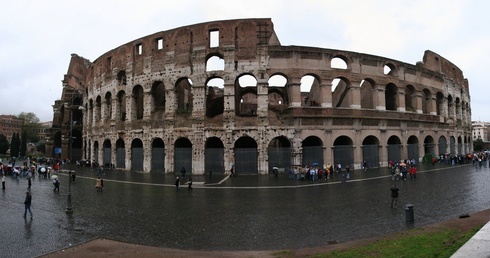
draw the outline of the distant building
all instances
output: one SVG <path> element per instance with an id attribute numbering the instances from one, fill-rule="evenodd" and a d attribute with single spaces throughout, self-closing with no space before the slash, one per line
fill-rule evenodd
<path id="1" fill-rule="evenodd" d="M 472 121 L 472 125 L 473 131 L 472 130 L 473 136 L 473 141 L 480 139 L 484 142 L 488 142 L 489 140 L 488 135 L 489 137 L 490 123 L 490 122 L 474 121 Z"/>
<path id="2" fill-rule="evenodd" d="M 17 116 L 11 115 L 0 115 L 0 134 L 2 134 L 6 136 L 9 141 L 11 141 L 13 134 L 16 133 L 21 134 L 23 125 L 23 120 L 16 117 Z"/>

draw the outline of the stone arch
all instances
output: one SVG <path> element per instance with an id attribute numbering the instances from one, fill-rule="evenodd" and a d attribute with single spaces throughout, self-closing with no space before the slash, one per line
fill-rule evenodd
<path id="1" fill-rule="evenodd" d="M 211 78 L 207 81 L 206 86 L 206 117 L 214 117 L 223 114 L 224 110 L 224 79 L 217 77 Z"/>
<path id="2" fill-rule="evenodd" d="M 112 145 L 110 139 L 105 139 L 103 143 L 103 165 L 106 167 L 111 167 L 112 163 Z"/>
<path id="3" fill-rule="evenodd" d="M 416 112 L 417 110 L 417 93 L 413 85 L 407 85 L 405 88 L 405 110 L 408 112 Z"/>
<path id="4" fill-rule="evenodd" d="M 93 152 L 94 156 L 93 157 L 93 161 L 95 161 L 95 163 L 99 164 L 99 143 L 96 139 L 93 143 Z"/>
<path id="5" fill-rule="evenodd" d="M 99 94 L 96 98 L 95 105 L 96 108 L 94 112 L 95 112 L 95 122 L 97 122 L 101 121 L 102 102 L 101 96 Z"/>
<path id="6" fill-rule="evenodd" d="M 268 153 L 269 173 L 272 172 L 272 167 L 277 167 L 286 171 L 288 171 L 291 166 L 291 144 L 289 140 L 284 136 L 279 136 L 274 138 L 269 142 L 268 147 Z"/>
<path id="7" fill-rule="evenodd" d="M 208 56 L 206 60 L 206 72 L 215 71 L 224 71 L 225 69 L 225 62 L 222 55 L 218 53 L 213 53 L 209 55 Z"/>
<path id="8" fill-rule="evenodd" d="M 398 70 L 397 66 L 394 63 L 388 62 L 384 65 L 383 70 L 383 74 L 391 76 L 397 76 L 398 74 Z"/>
<path id="9" fill-rule="evenodd" d="M 151 89 L 152 105 L 151 109 L 152 113 L 152 119 L 161 118 L 162 118 L 165 112 L 166 104 L 165 84 L 161 81 L 155 81 L 153 84 Z"/>
<path id="10" fill-rule="evenodd" d="M 334 163 L 337 164 L 341 164 L 344 169 L 347 166 L 351 167 L 349 168 L 354 168 L 354 145 L 353 141 L 350 137 L 343 135 L 344 136 L 340 136 L 335 139 L 333 144 L 334 152 L 333 150 L 334 156 Z"/>
<path id="11" fill-rule="evenodd" d="M 126 157 L 125 148 L 125 144 L 123 139 L 119 138 L 116 142 L 116 168 L 125 168 L 125 162 Z"/>
<path id="12" fill-rule="evenodd" d="M 353 95 L 349 94 L 351 84 L 349 80 L 347 78 L 343 77 L 336 77 L 332 82 L 332 101 L 334 106 L 337 107 L 349 107 L 353 103 L 352 96 Z"/>
<path id="13" fill-rule="evenodd" d="M 397 86 L 392 83 L 390 83 L 386 85 L 385 90 L 385 96 L 386 110 L 389 110 L 396 111 L 398 107 L 397 95 L 398 91 Z"/>
<path id="14" fill-rule="evenodd" d="M 391 161 L 396 162 L 400 162 L 401 160 L 401 147 L 402 147 L 400 138 L 397 136 L 394 135 L 390 137 L 389 138 L 387 142 L 388 156 L 388 160 Z"/>
<path id="15" fill-rule="evenodd" d="M 144 155 L 144 148 L 142 140 L 138 138 L 134 139 L 131 144 L 131 170 L 136 171 L 143 171 Z"/>
<path id="16" fill-rule="evenodd" d="M 105 111 L 103 112 L 105 115 L 104 121 L 107 122 L 111 120 L 112 118 L 112 93 L 107 91 L 104 97 L 104 103 Z"/>
<path id="17" fill-rule="evenodd" d="M 429 157 L 431 158 L 435 156 L 436 155 L 435 148 L 436 145 L 433 137 L 429 135 L 425 137 L 424 142 L 424 157 L 428 156 Z M 428 162 L 428 160 L 424 160 L 427 162 Z"/>
<path id="18" fill-rule="evenodd" d="M 450 154 L 452 155 L 456 155 L 456 140 L 454 136 L 451 136 L 449 137 L 450 141 Z"/>
<path id="19" fill-rule="evenodd" d="M 346 70 L 350 68 L 350 64 L 349 60 L 350 59 L 345 56 L 341 55 L 336 55 L 331 59 L 330 63 L 330 67 L 334 69 L 339 69 Z"/>
<path id="20" fill-rule="evenodd" d="M 234 147 L 235 172 L 241 174 L 245 173 L 258 174 L 258 153 L 257 142 L 252 138 L 248 136 L 242 136 L 235 142 Z"/>
<path id="21" fill-rule="evenodd" d="M 151 157 L 151 172 L 155 172 L 164 173 L 165 171 L 165 146 L 164 141 L 160 138 L 156 138 L 152 140 Z"/>
<path id="22" fill-rule="evenodd" d="M 367 78 L 363 80 L 362 80 L 360 84 L 361 90 L 361 108 L 370 109 L 375 109 L 377 104 L 377 94 L 375 94 L 375 88 L 376 84 L 375 84 L 374 80 Z"/>
<path id="23" fill-rule="evenodd" d="M 118 120 L 121 121 L 125 121 L 127 117 L 126 102 L 126 93 L 123 91 L 119 91 L 117 95 L 117 110 Z"/>
<path id="24" fill-rule="evenodd" d="M 175 85 L 176 97 L 177 109 L 177 113 L 188 113 L 192 111 L 193 107 L 193 101 L 192 82 L 189 78 L 185 77 L 178 79 Z"/>
<path id="25" fill-rule="evenodd" d="M 447 141 L 445 136 L 440 136 L 438 142 L 438 149 L 439 153 L 437 154 L 442 155 L 447 153 Z"/>
<path id="26" fill-rule="evenodd" d="M 285 86 L 286 86 L 288 82 L 287 77 L 282 74 L 275 74 L 269 78 L 268 83 L 268 102 L 269 106 L 278 109 L 282 110 L 280 107 L 282 106 L 287 107 L 289 100 L 288 102 L 288 97 L 287 92 Z"/>
<path id="27" fill-rule="evenodd" d="M 237 94 L 234 95 L 237 97 L 236 102 L 236 114 L 240 116 L 256 116 L 257 104 L 257 79 L 251 74 L 243 74 L 236 78 L 235 85 L 235 90 Z"/>
<path id="28" fill-rule="evenodd" d="M 311 166 L 315 163 L 316 163 L 321 167 L 322 167 L 324 163 L 323 156 L 323 143 L 321 139 L 316 136 L 309 136 L 303 140 L 302 143 L 302 165 L 305 166 Z"/>
<path id="29" fill-rule="evenodd" d="M 363 161 L 367 161 L 368 167 L 379 167 L 380 163 L 379 147 L 380 145 L 379 139 L 375 136 L 371 135 L 368 136 L 363 139 L 362 144 Z"/>
<path id="30" fill-rule="evenodd" d="M 139 120 L 143 119 L 144 111 L 144 91 L 142 86 L 140 85 L 135 85 L 137 86 L 133 87 L 132 94 L 132 107 L 131 107 L 133 111 L 132 114 L 132 120 Z"/>
<path id="31" fill-rule="evenodd" d="M 408 159 L 410 160 L 415 159 L 413 160 L 419 161 L 419 138 L 413 135 L 409 137 L 407 141 L 407 147 Z"/>
<path id="32" fill-rule="evenodd" d="M 463 140 L 461 136 L 458 136 L 457 139 L 457 145 L 458 151 L 457 153 L 458 155 L 463 154 Z"/>
<path id="33" fill-rule="evenodd" d="M 319 77 L 313 74 L 306 74 L 301 78 L 300 83 L 300 88 L 302 100 L 302 106 L 312 106 L 316 107 L 321 105 L 321 100 L 320 81 Z"/>
<path id="34" fill-rule="evenodd" d="M 174 173 L 179 173 L 177 172 L 181 171 L 183 167 L 188 174 L 192 173 L 192 153 L 193 147 L 191 142 L 188 138 L 184 137 L 181 137 L 176 140 L 174 144 Z"/>
<path id="35" fill-rule="evenodd" d="M 205 173 L 209 173 L 209 175 L 216 174 L 222 175 L 225 173 L 224 160 L 224 145 L 221 139 L 217 137 L 210 137 L 206 139 L 205 146 Z"/>

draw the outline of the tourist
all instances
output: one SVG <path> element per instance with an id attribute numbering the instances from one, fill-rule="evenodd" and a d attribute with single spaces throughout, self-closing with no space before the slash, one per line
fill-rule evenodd
<path id="1" fill-rule="evenodd" d="M 391 192 L 391 196 L 392 198 L 391 204 L 391 208 L 396 208 L 397 206 L 397 201 L 399 194 L 399 190 L 395 184 L 390 188 Z"/>
<path id="2" fill-rule="evenodd" d="M 180 190 L 180 181 L 179 177 L 176 177 L 175 185 L 176 187 L 176 191 L 179 192 Z"/>
<path id="3" fill-rule="evenodd" d="M 26 218 L 27 212 L 28 210 L 29 212 L 32 220 L 33 214 L 32 216 L 31 205 L 32 197 L 29 192 L 26 192 L 26 197 L 24 202 L 25 206 L 25 211 L 23 217 Z"/>

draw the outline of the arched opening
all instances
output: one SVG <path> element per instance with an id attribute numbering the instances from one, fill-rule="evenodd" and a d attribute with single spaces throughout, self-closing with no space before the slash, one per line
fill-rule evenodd
<path id="1" fill-rule="evenodd" d="M 162 173 L 160 172 L 165 172 L 165 150 L 164 141 L 160 138 L 155 138 L 152 143 L 152 153 L 151 168 L 151 172 L 157 172 Z"/>
<path id="2" fill-rule="evenodd" d="M 306 75 L 301 78 L 300 84 L 301 82 L 300 87 L 302 102 L 302 106 L 313 107 L 319 107 L 321 104 L 321 98 L 320 83 L 319 79 L 315 76 L 311 75 Z"/>
<path id="3" fill-rule="evenodd" d="M 341 136 L 337 138 L 336 138 L 333 145 L 334 155 L 334 163 L 337 164 L 341 164 L 344 169 L 347 165 L 351 168 L 355 167 L 354 166 L 354 147 L 352 139 L 346 136 Z"/>
<path id="4" fill-rule="evenodd" d="M 407 112 L 416 112 L 417 110 L 417 97 L 415 89 L 412 85 L 409 85 L 405 87 L 405 108 Z"/>
<path id="5" fill-rule="evenodd" d="M 176 90 L 177 112 L 178 114 L 183 113 L 188 113 L 192 111 L 193 107 L 192 81 L 190 79 L 186 78 L 180 78 L 176 83 L 175 90 Z"/>
<path id="6" fill-rule="evenodd" d="M 377 104 L 377 95 L 374 90 L 375 84 L 373 80 L 369 79 L 364 79 L 366 80 L 362 80 L 360 85 L 361 89 L 361 108 L 368 109 L 375 109 Z"/>
<path id="7" fill-rule="evenodd" d="M 412 136 L 409 137 L 407 141 L 407 145 L 408 159 L 410 160 L 414 160 L 419 161 L 419 141 L 417 137 L 412 135 Z"/>
<path id="8" fill-rule="evenodd" d="M 319 167 L 323 167 L 324 162 L 323 157 L 323 143 L 320 138 L 319 138 L 315 136 L 309 136 L 302 141 L 302 166 L 308 166 L 310 167 L 315 165 L 313 164 L 317 164 Z"/>
<path id="9" fill-rule="evenodd" d="M 268 148 L 268 155 L 269 173 L 273 172 L 273 167 L 276 167 L 280 169 L 280 171 L 289 171 L 291 164 L 291 144 L 287 138 L 283 136 L 273 138 L 269 143 Z"/>
<path id="10" fill-rule="evenodd" d="M 103 161 L 104 167 L 112 167 L 112 147 L 111 142 L 109 139 L 105 139 L 103 143 Z"/>
<path id="11" fill-rule="evenodd" d="M 428 158 L 432 159 L 432 157 L 436 156 L 436 152 L 435 149 L 436 145 L 433 137 L 431 136 L 426 136 L 424 140 L 424 157 L 428 157 Z M 426 158 L 425 162 L 429 162 Z"/>
<path id="12" fill-rule="evenodd" d="M 258 158 L 257 143 L 253 138 L 246 136 L 240 138 L 234 143 L 235 172 L 240 174 L 245 173 L 258 174 Z"/>
<path id="13" fill-rule="evenodd" d="M 384 65 L 383 69 L 383 73 L 386 75 L 393 76 L 397 76 L 397 67 L 395 65 L 391 63 L 388 63 Z"/>
<path id="14" fill-rule="evenodd" d="M 379 167 L 380 162 L 379 161 L 379 148 L 380 144 L 378 138 L 374 136 L 370 135 L 372 136 L 368 136 L 363 140 L 362 145 L 363 160 L 367 163 L 368 167 Z"/>
<path id="15" fill-rule="evenodd" d="M 398 106 L 397 99 L 397 88 L 394 84 L 390 83 L 385 87 L 385 100 L 386 110 L 391 110 L 396 111 Z"/>
<path id="16" fill-rule="evenodd" d="M 436 107 L 437 115 L 443 115 L 444 113 L 444 95 L 440 92 L 439 91 L 436 95 Z"/>
<path id="17" fill-rule="evenodd" d="M 242 116 L 256 116 L 257 106 L 257 80 L 252 75 L 246 74 L 238 77 L 236 81 L 236 85 L 235 90 L 240 93 L 236 96 L 238 97 L 236 104 L 236 111 L 237 115 Z"/>
<path id="18" fill-rule="evenodd" d="M 123 140 L 122 139 L 118 139 L 116 142 L 116 168 L 125 168 L 125 144 Z"/>
<path id="19" fill-rule="evenodd" d="M 105 114 L 105 116 L 104 121 L 107 122 L 111 120 L 112 118 L 112 94 L 109 92 L 108 91 L 105 95 L 104 100 L 104 105 L 105 109 L 103 113 Z"/>
<path id="20" fill-rule="evenodd" d="M 432 95 L 428 89 L 424 89 L 423 91 L 422 106 L 422 110 L 423 114 L 430 114 L 432 105 Z"/>
<path id="21" fill-rule="evenodd" d="M 207 91 L 206 100 L 206 117 L 214 117 L 223 114 L 224 110 L 224 80 L 220 78 L 213 78 L 207 82 L 206 87 Z"/>
<path id="22" fill-rule="evenodd" d="M 151 91 L 152 103 L 152 120 L 158 119 L 162 119 L 164 115 L 165 111 L 166 99 L 165 90 L 165 86 L 162 81 L 157 81 L 153 83 Z"/>
<path id="23" fill-rule="evenodd" d="M 224 71 L 225 65 L 224 59 L 220 56 L 216 54 L 214 54 L 209 57 L 206 62 L 206 72 L 215 71 Z"/>
<path id="24" fill-rule="evenodd" d="M 331 59 L 331 65 L 330 63 L 331 68 L 336 69 L 341 69 L 343 70 L 348 69 L 348 65 L 345 57 L 341 56 L 337 56 Z"/>
<path id="25" fill-rule="evenodd" d="M 180 138 L 175 141 L 174 146 L 174 173 L 178 173 L 179 172 L 184 168 L 186 172 L 190 175 L 192 172 L 193 167 L 192 166 L 192 144 L 188 138 Z"/>
<path id="26" fill-rule="evenodd" d="M 132 119 L 135 120 L 139 120 L 143 119 L 144 111 L 144 98 L 143 87 L 140 85 L 138 85 L 134 87 L 132 92 L 133 96 L 132 100 L 133 100 L 132 106 L 133 108 L 134 114 L 133 112 Z"/>
<path id="27" fill-rule="evenodd" d="M 447 150 L 447 141 L 445 137 L 444 136 L 440 136 L 440 137 L 438 141 L 438 149 L 439 153 L 438 154 L 440 155 L 444 155 L 448 153 Z"/>
<path id="28" fill-rule="evenodd" d="M 95 107 L 96 105 L 95 118 L 95 122 L 100 122 L 101 118 L 102 106 L 102 101 L 100 96 L 97 96 L 96 98 L 96 102 Z"/>
<path id="29" fill-rule="evenodd" d="M 206 140 L 205 147 L 205 172 L 211 176 L 213 174 L 223 175 L 225 173 L 224 160 L 224 145 L 222 141 L 217 137 L 211 137 Z"/>
<path id="30" fill-rule="evenodd" d="M 118 121 L 125 121 L 126 119 L 126 99 L 126 95 L 124 91 L 120 91 L 117 96 L 117 109 Z"/>
<path id="31" fill-rule="evenodd" d="M 93 148 L 93 154 L 94 152 L 93 161 L 97 164 L 99 164 L 99 143 L 98 141 L 94 141 Z"/>
<path id="32" fill-rule="evenodd" d="M 139 139 L 135 139 L 132 141 L 131 148 L 131 170 L 134 171 L 143 171 L 144 155 L 143 142 Z"/>
<path id="33" fill-rule="evenodd" d="M 353 102 L 352 95 L 348 94 L 350 89 L 349 90 L 351 83 L 346 78 L 340 77 L 336 77 L 332 82 L 332 101 L 334 106 L 337 107 L 343 107 L 348 108 Z"/>
<path id="34" fill-rule="evenodd" d="M 391 136 L 388 140 L 387 144 L 388 154 L 388 160 L 394 162 L 400 162 L 401 160 L 401 142 L 398 136 Z"/>
<path id="35" fill-rule="evenodd" d="M 455 143 L 456 141 L 454 136 L 451 136 L 450 139 L 450 154 L 452 155 L 456 155 L 456 150 L 455 146 L 456 148 Z"/>
<path id="36" fill-rule="evenodd" d="M 287 91 L 285 89 L 286 83 L 287 85 L 287 80 L 285 76 L 277 74 L 269 78 L 268 83 L 268 98 L 269 110 L 275 111 L 279 111 L 279 112 L 283 110 L 287 107 L 288 103 Z"/>

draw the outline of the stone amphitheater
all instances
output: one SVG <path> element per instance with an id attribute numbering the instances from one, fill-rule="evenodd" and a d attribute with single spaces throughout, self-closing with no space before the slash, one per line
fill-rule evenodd
<path id="1" fill-rule="evenodd" d="M 429 50 L 425 51 L 422 60 L 413 65 L 384 57 L 342 50 L 300 46 L 282 46 L 270 18 L 214 21 L 157 32 L 116 47 L 92 62 L 76 54 L 72 54 L 67 74 L 64 75 L 62 97 L 54 103 L 53 125 L 46 147 L 48 153 L 60 158 L 92 161 L 124 170 L 167 173 L 179 172 L 183 168 L 189 173 L 198 175 L 207 173 L 228 174 L 233 167 L 237 174 L 268 174 L 276 167 L 281 173 L 297 166 L 322 166 L 328 163 L 337 163 L 357 169 L 364 160 L 372 167 L 386 167 L 389 161 L 412 159 L 422 161 L 439 154 L 464 154 L 472 150 L 471 131 L 471 111 L 468 81 L 458 67 L 443 57 Z"/>

